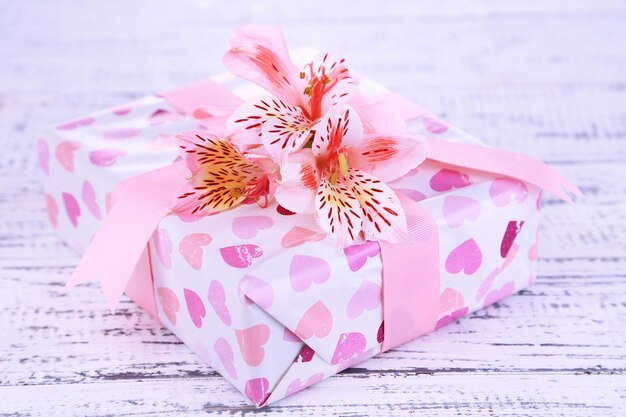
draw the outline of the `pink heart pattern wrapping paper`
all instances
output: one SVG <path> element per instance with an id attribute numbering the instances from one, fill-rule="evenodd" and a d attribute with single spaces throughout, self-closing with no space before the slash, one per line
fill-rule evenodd
<path id="1" fill-rule="evenodd" d="M 274 204 L 264 210 L 253 204 L 199 219 L 168 216 L 160 224 L 149 245 L 154 279 L 154 291 L 159 320 L 258 406 L 274 402 L 379 353 L 382 341 L 381 262 L 378 244 L 372 242 L 339 250 L 310 215 L 293 214 Z M 535 275 L 540 190 L 521 182 L 427 161 L 392 185 L 396 191 L 421 204 L 435 217 L 439 230 L 441 285 L 437 328 L 531 285 Z M 45 183 L 45 197 L 50 223 L 70 246 L 83 253 L 113 200 L 111 190 L 118 181 L 167 165 L 178 156 L 174 134 L 199 127 L 195 118 L 180 113 L 159 96 L 150 96 L 125 105 L 71 121 L 43 132 L 36 146 Z M 414 133 L 460 142 L 477 143 L 476 139 L 428 114 L 410 125 Z M 218 79 L 243 99 L 258 94 L 253 87 L 226 76 Z M 361 84 L 374 94 L 385 90 L 370 81 Z M 305 49 L 296 56 L 311 55 Z"/>

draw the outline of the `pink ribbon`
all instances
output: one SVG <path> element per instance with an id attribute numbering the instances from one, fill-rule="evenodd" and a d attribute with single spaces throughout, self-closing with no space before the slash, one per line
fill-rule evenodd
<path id="1" fill-rule="evenodd" d="M 113 191 L 116 201 L 86 251 L 66 286 L 68 288 L 96 278 L 100 280 L 108 307 L 113 311 L 132 277 L 139 286 L 135 292 L 140 298 L 137 304 L 143 304 L 151 312 L 155 313 L 151 271 L 148 275 L 145 262 L 149 262 L 146 245 L 159 223 L 171 210 L 175 193 L 185 182 L 189 172 L 183 161 L 172 165 L 134 177 L 119 183 Z"/>
<path id="2" fill-rule="evenodd" d="M 147 244 L 158 224 L 170 212 L 176 191 L 185 183 L 188 171 L 182 162 L 121 182 L 115 189 L 116 201 L 66 286 L 70 287 L 99 277 L 109 307 L 114 310 L 124 290 L 140 305 L 156 316 L 156 311 Z M 383 267 L 383 301 L 384 335 L 383 350 L 387 350 L 434 329 L 436 321 L 439 296 L 439 242 L 436 222 L 420 204 L 400 197 L 407 216 L 410 240 L 396 244 L 380 242 Z M 565 190 L 581 196 L 580 191 L 565 178 L 541 162 L 514 153 L 481 146 L 462 144 L 428 138 L 429 158 L 443 163 L 518 179 L 549 191 L 566 201 L 572 202 Z M 191 115 L 208 128 L 218 132 L 222 131 L 227 117 L 241 101 L 228 89 L 212 81 L 207 80 L 161 94 L 165 99 L 185 113 Z M 390 93 L 381 97 L 400 112 L 407 120 L 427 114 L 424 109 L 395 94 Z"/>
<path id="3" fill-rule="evenodd" d="M 433 330 L 437 319 L 437 307 L 440 295 L 439 264 L 439 244 L 437 223 L 433 217 L 420 205 L 405 197 L 400 195 L 401 202 L 407 217 L 409 239 L 401 243 L 379 242 L 383 267 L 383 300 L 384 338 L 382 350 L 386 351 Z"/>

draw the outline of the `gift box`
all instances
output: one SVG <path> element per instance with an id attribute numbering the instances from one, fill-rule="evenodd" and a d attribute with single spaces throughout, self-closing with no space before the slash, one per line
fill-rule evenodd
<path id="1" fill-rule="evenodd" d="M 44 177 L 49 220 L 63 240 L 85 256 L 69 284 L 99 278 L 112 307 L 123 290 L 258 406 L 267 405 L 380 353 L 487 306 L 532 284 L 535 278 L 541 190 L 545 189 L 567 199 L 563 188 L 578 192 L 565 179 L 534 160 L 486 147 L 480 141 L 369 80 L 359 78 L 359 96 L 352 96 L 350 110 L 359 114 L 363 131 L 368 131 L 372 142 L 395 137 L 377 134 L 382 125 L 409 121 L 409 132 L 426 156 L 418 165 L 401 168 L 403 174 L 384 185 L 393 189 L 392 203 L 406 215 L 406 234 L 394 239 L 373 239 L 364 228 L 351 240 L 351 222 L 339 216 L 330 225 L 320 218 L 323 207 L 311 213 L 296 210 L 305 198 L 298 197 L 288 209 L 278 201 L 286 192 L 288 159 L 293 157 L 259 153 L 260 145 L 250 143 L 249 132 L 233 132 L 238 152 L 239 169 L 254 169 L 257 159 L 277 161 L 279 191 L 273 191 L 270 183 L 256 199 L 249 192 L 236 207 L 204 213 L 175 205 L 196 191 L 191 202 L 207 201 L 196 181 L 190 194 L 178 191 L 200 162 L 208 164 L 206 151 L 216 143 L 211 134 L 240 119 L 237 115 L 264 92 L 239 78 L 226 74 L 67 122 L 45 131 L 36 144 Z M 237 40 L 257 40 L 255 52 L 286 54 L 274 28 L 249 28 L 239 31 Z M 336 186 L 356 157 L 340 149 L 328 187 Z M 318 122 L 309 142 L 312 154 L 332 117 L 310 114 Z M 261 65 L 256 61 L 234 62 L 245 48 L 237 44 L 224 61 L 241 74 L 241 65 Z M 295 61 L 310 62 L 314 54 L 307 48 L 291 54 Z M 344 63 L 321 54 L 328 75 Z M 338 130 L 344 140 L 355 130 L 342 109 L 344 128 Z M 279 73 L 285 61 L 270 64 L 267 74 Z M 178 145 L 183 140 L 183 160 L 194 152 L 195 162 L 181 161 Z M 242 130 L 254 130 L 255 126 L 247 118 Z M 219 157 L 209 170 L 216 179 Z M 316 87 L 303 70 L 298 77 Z M 333 85 L 331 74 L 318 85 Z M 379 227 L 375 216 L 369 223 L 373 230 Z M 380 153 L 391 148 L 379 147 L 368 152 Z M 290 134 L 303 132 L 290 125 Z M 338 138 L 328 133 L 328 144 Z M 341 104 L 331 103 L 329 113 Z"/>

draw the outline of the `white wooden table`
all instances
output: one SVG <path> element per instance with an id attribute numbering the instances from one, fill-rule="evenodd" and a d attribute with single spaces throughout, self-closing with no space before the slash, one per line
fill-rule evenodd
<path id="1" fill-rule="evenodd" d="M 286 416 L 375 415 L 486 415 L 595 416 L 626 415 L 626 3 L 615 1 L 464 1 L 443 6 L 428 1 L 366 2 L 203 2 L 139 2 L 21 1 L 0 0 L 0 385 L 0 415 L 16 416 L 127 415 L 282 415 Z M 33 146 L 37 128 L 222 71 L 219 63 L 231 29 L 250 21 L 282 24 L 292 47 L 307 44 L 344 50 L 354 67 L 492 144 L 544 159 L 575 181 L 587 195 L 575 208 L 546 198 L 537 285 L 492 307 L 346 371 L 273 406 L 256 411 L 247 405 L 242 396 L 174 337 L 127 300 L 115 314 L 108 313 L 96 284 L 65 294 L 63 285 L 79 258 L 56 238 L 46 219 Z"/>

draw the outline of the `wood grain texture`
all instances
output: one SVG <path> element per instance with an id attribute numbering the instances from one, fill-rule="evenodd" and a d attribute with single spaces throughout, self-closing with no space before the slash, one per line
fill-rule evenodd
<path id="1" fill-rule="evenodd" d="M 15 2 L 0 0 L 0 325 L 0 416 L 107 416 L 199 415 L 370 416 L 374 415 L 617 416 L 626 415 L 626 118 L 626 4 L 621 1 L 493 1 L 454 2 L 400 1 L 298 2 L 112 1 L 83 3 L 77 0 Z M 57 239 L 47 223 L 33 143 L 40 127 L 219 72 L 229 32 L 238 25 L 255 21 L 282 25 L 292 46 L 307 44 L 346 51 L 351 63 L 361 72 L 416 101 L 487 142 L 545 160 L 576 182 L 587 195 L 575 208 L 546 196 L 537 284 L 500 303 L 346 371 L 270 407 L 258 411 L 248 406 L 241 395 L 172 335 L 128 300 L 115 314 L 109 313 L 95 283 L 66 294 L 62 287 L 79 258 Z"/>

